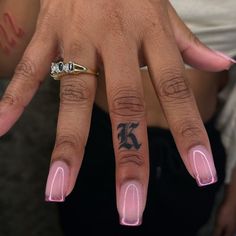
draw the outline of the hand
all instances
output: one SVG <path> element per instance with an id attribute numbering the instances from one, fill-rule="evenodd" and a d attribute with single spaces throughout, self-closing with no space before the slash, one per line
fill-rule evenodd
<path id="1" fill-rule="evenodd" d="M 214 236 L 235 236 L 236 234 L 236 208 L 235 204 L 236 203 L 232 204 L 226 202 L 222 202 L 224 203 L 219 207 L 218 213 L 217 211 L 216 222 L 214 232 Z"/>
<path id="2" fill-rule="evenodd" d="M 144 65 L 148 66 L 154 88 L 161 103 L 179 151 L 188 171 L 197 181 L 200 186 L 216 182 L 216 174 L 208 138 L 202 122 L 192 93 L 185 78 L 184 68 L 182 57 L 188 63 L 198 68 L 213 71 L 228 69 L 232 63 L 231 59 L 210 50 L 203 45 L 195 38 L 178 17 L 168 1 L 160 0 L 153 1 L 149 0 L 98 0 L 94 1 L 72 0 L 41 0 L 41 8 L 35 33 L 22 58 L 16 69 L 15 73 L 0 103 L 0 135 L 5 134 L 18 119 L 46 76 L 51 63 L 58 55 L 63 58 L 65 62 L 74 61 L 94 70 L 105 71 L 108 100 L 113 132 L 113 138 L 116 161 L 116 174 L 117 204 L 122 224 L 136 225 L 141 223 L 142 214 L 145 206 L 149 172 L 148 147 L 146 128 L 145 107 L 141 77 L 139 67 Z M 57 135 L 46 191 L 46 199 L 52 201 L 62 201 L 73 189 L 81 164 L 90 126 L 90 120 L 96 89 L 97 78 L 91 74 L 66 75 L 61 79 L 60 104 L 60 110 L 58 120 Z"/>

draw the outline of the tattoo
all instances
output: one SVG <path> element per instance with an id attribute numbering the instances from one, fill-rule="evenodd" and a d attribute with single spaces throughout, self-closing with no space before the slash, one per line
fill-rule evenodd
<path id="1" fill-rule="evenodd" d="M 4 15 L 4 19 L 5 23 L 9 25 L 14 33 L 18 38 L 20 38 L 24 36 L 24 32 L 21 27 L 17 26 L 13 18 L 9 13 L 5 13 Z"/>
<path id="2" fill-rule="evenodd" d="M 137 151 L 141 146 L 141 143 L 139 143 L 136 136 L 133 132 L 139 125 L 139 123 L 122 123 L 117 126 L 117 130 L 121 130 L 120 131 L 118 134 L 118 138 L 120 141 L 119 145 L 120 143 L 119 149 L 123 148 L 130 149 L 134 147 Z"/>
<path id="3" fill-rule="evenodd" d="M 0 49 L 1 49 L 7 54 L 11 53 L 10 52 L 10 48 L 12 48 L 17 44 L 16 41 L 17 38 L 22 38 L 24 35 L 25 34 L 21 27 L 17 26 L 14 19 L 13 18 L 9 13 L 4 13 L 3 17 L 3 21 L 2 25 L 0 22 Z M 11 35 L 10 37 L 6 29 L 8 29 L 8 32 L 12 34 Z"/>

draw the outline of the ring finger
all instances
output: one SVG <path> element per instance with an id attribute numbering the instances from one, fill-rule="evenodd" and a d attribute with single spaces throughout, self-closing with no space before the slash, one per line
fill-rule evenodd
<path id="1" fill-rule="evenodd" d="M 82 73 L 77 75 L 71 74 L 64 75 L 61 79 L 60 96 L 60 108 L 59 113 L 55 147 L 52 156 L 51 164 L 46 189 L 46 200 L 51 201 L 64 201 L 65 197 L 72 191 L 82 162 L 84 150 L 86 144 L 89 131 L 92 109 L 95 95 L 97 78 L 95 75 Z M 95 49 L 84 41 L 79 42 L 74 40 L 73 43 L 67 43 L 69 40 L 65 40 L 63 47 L 65 63 L 66 62 L 72 61 L 76 63 L 82 63 L 82 65 L 90 69 L 96 69 L 96 56 Z"/>

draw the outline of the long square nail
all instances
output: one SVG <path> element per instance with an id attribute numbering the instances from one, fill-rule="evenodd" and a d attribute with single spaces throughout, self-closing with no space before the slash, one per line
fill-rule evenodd
<path id="1" fill-rule="evenodd" d="M 217 176 L 215 167 L 212 155 L 204 146 L 196 146 L 189 151 L 189 162 L 192 169 L 194 175 L 199 186 L 203 186 L 212 184 L 216 182 L 217 180 Z"/>
<path id="2" fill-rule="evenodd" d="M 65 162 L 61 161 L 55 161 L 51 166 L 48 177 L 47 182 L 45 195 L 45 199 L 46 201 L 57 202 L 62 202 L 65 200 L 66 192 L 68 184 L 69 169 L 67 164 Z"/>
<path id="3" fill-rule="evenodd" d="M 118 207 L 118 208 L 120 215 L 120 223 L 123 225 L 133 226 L 137 226 L 141 224 L 142 222 L 143 207 L 142 192 L 142 188 L 141 184 L 136 181 L 130 181 L 125 183 L 121 186 L 120 193 L 120 203 Z"/>

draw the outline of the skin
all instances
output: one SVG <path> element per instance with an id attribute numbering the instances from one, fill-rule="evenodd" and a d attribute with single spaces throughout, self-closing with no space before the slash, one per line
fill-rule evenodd
<path id="1" fill-rule="evenodd" d="M 14 44 L 12 45 L 6 42 L 0 31 L 0 45 L 1 43 L 0 52 L 0 78 L 2 78 L 11 75 L 14 71 L 14 69 L 22 56 L 24 51 L 33 35 L 38 14 L 39 8 L 39 0 L 25 0 L 21 3 L 14 0 L 2 0 L 0 3 L 0 24 L 4 30 L 8 37 L 14 40 Z M 3 49 L 7 46 L 7 50 Z M 12 21 L 13 25 L 9 22 Z M 27 11 L 28 8 L 31 11 Z"/>
<path id="2" fill-rule="evenodd" d="M 193 171 L 189 164 L 188 157 L 189 150 L 197 145 L 202 145 L 211 153 L 209 141 L 203 123 L 214 113 L 216 105 L 216 96 L 226 73 L 215 73 L 229 68 L 232 62 L 216 54 L 199 42 L 183 24 L 167 1 L 153 1 L 143 0 L 138 2 L 133 0 L 125 1 L 110 1 L 106 0 L 94 1 L 71 0 L 65 1 L 40 0 L 41 7 L 37 18 L 37 4 L 32 7 L 35 14 L 30 21 L 24 18 L 27 14 L 13 11 L 13 0 L 1 2 L 2 16 L 6 12 L 10 12 L 16 19 L 17 25 L 21 26 L 26 36 L 12 51 L 12 55 L 5 55 L 0 57 L 1 69 L 0 74 L 7 74 L 18 64 L 11 81 L 0 103 L 0 135 L 4 135 L 19 118 L 48 73 L 51 62 L 59 55 L 66 61 L 75 61 L 94 70 L 99 70 L 101 75 L 99 79 L 92 75 L 85 74 L 64 76 L 61 80 L 61 90 L 60 94 L 61 102 L 58 122 L 56 143 L 52 155 L 52 162 L 62 161 L 68 165 L 70 172 L 66 189 L 66 195 L 70 194 L 74 186 L 81 164 L 89 130 L 92 107 L 94 101 L 105 110 L 109 111 L 112 123 L 113 139 L 116 161 L 116 181 L 118 208 L 122 185 L 129 180 L 139 183 L 142 188 L 143 210 L 145 206 L 149 172 L 148 149 L 147 135 L 146 131 L 147 125 L 161 126 L 170 128 L 181 156 L 190 174 L 194 176 Z M 182 58 L 188 63 L 200 69 L 212 71 L 211 73 L 185 70 Z M 139 66 L 149 65 L 150 78 L 147 72 L 140 72 Z M 26 1 L 26 5 L 20 4 L 23 10 L 32 0 Z M 35 24 L 37 19 L 37 25 L 33 36 Z M 23 58 L 20 58 L 24 50 Z M 161 61 L 158 55 L 162 55 Z M 206 100 L 209 104 L 205 105 Z"/>

